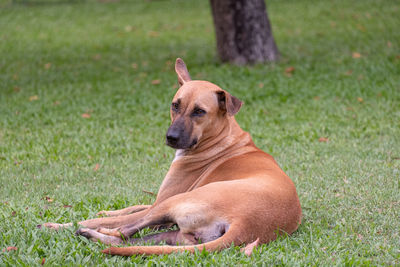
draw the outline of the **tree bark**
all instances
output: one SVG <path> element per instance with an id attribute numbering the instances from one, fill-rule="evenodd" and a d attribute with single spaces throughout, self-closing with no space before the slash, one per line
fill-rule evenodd
<path id="1" fill-rule="evenodd" d="M 279 57 L 279 52 L 273 37 L 270 24 L 266 10 L 266 6 L 264 0 L 210 0 L 215 29 L 218 54 L 222 62 L 228 62 L 240 65 L 246 64 L 263 63 L 277 60 Z"/>

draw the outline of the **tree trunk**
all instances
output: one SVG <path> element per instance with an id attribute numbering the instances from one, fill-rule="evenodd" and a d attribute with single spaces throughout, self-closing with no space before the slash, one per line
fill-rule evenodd
<path id="1" fill-rule="evenodd" d="M 241 65 L 245 64 L 260 63 L 274 61 L 279 58 L 279 53 L 273 37 L 269 20 L 267 14 L 264 0 L 210 0 L 216 35 L 217 45 L 217 49 L 220 59 L 224 62 L 228 62 Z"/>

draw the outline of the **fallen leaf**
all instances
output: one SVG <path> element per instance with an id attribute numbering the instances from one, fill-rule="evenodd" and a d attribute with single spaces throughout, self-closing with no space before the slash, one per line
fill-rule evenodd
<path id="1" fill-rule="evenodd" d="M 97 163 L 94 168 L 93 170 L 96 171 L 100 168 L 100 164 Z"/>
<path id="2" fill-rule="evenodd" d="M 17 212 L 16 214 L 16 211 L 13 211 L 11 214 L 11 216 L 14 216 L 12 217 L 16 216 Z"/>
<path id="3" fill-rule="evenodd" d="M 258 86 L 259 88 L 263 88 L 264 87 L 264 83 L 259 83 Z"/>
<path id="4" fill-rule="evenodd" d="M 359 24 L 358 23 L 357 27 L 360 31 L 365 32 L 366 30 L 366 29 L 363 25 Z"/>
<path id="5" fill-rule="evenodd" d="M 400 59 L 400 55 L 398 55 L 397 54 L 396 59 Z"/>
<path id="6" fill-rule="evenodd" d="M 50 62 L 48 64 L 47 62 L 44 66 L 45 69 L 50 69 L 50 68 L 52 65 Z"/>
<path id="7" fill-rule="evenodd" d="M 71 208 L 73 206 L 71 205 L 63 205 L 63 208 Z"/>
<path id="8" fill-rule="evenodd" d="M 31 96 L 29 97 L 29 101 L 35 101 L 39 99 L 40 98 L 36 95 Z"/>
<path id="9" fill-rule="evenodd" d="M 328 142 L 329 140 L 329 138 L 325 137 L 321 137 L 317 140 L 320 142 Z"/>
<path id="10" fill-rule="evenodd" d="M 364 101 L 363 98 L 359 97 L 357 99 L 358 102 L 362 103 Z"/>
<path id="11" fill-rule="evenodd" d="M 45 200 L 46 200 L 50 203 L 54 201 L 55 200 L 51 198 L 47 196 L 46 195 Z"/>
<path id="12" fill-rule="evenodd" d="M 93 59 L 96 60 L 100 60 L 101 59 L 101 55 L 99 54 L 97 54 L 93 56 Z"/>
<path id="13" fill-rule="evenodd" d="M 289 66 L 291 67 L 287 67 L 285 70 L 285 73 L 290 74 L 294 72 L 295 70 L 296 69 L 292 66 Z"/>
<path id="14" fill-rule="evenodd" d="M 161 82 L 161 80 L 157 79 L 156 80 L 152 80 L 151 83 L 151 84 L 156 85 L 160 84 Z"/>
<path id="15" fill-rule="evenodd" d="M 128 26 L 125 26 L 124 30 L 125 28 L 125 32 L 131 32 L 133 29 L 134 28 L 130 25 L 126 25 Z"/>
<path id="16" fill-rule="evenodd" d="M 45 263 L 45 258 L 42 258 L 41 265 L 44 265 Z"/>
<path id="17" fill-rule="evenodd" d="M 255 241 L 247 245 L 243 248 L 242 247 L 240 251 L 241 251 L 242 253 L 243 251 L 246 256 L 251 256 L 252 253 L 255 247 L 256 248 L 258 246 L 259 242 L 259 238 L 258 237 Z"/>
<path id="18" fill-rule="evenodd" d="M 170 60 L 167 60 L 165 63 L 165 64 L 167 67 L 171 67 L 173 64 L 174 63 Z"/>
<path id="19" fill-rule="evenodd" d="M 354 70 L 349 70 L 344 73 L 347 77 L 348 76 L 352 75 L 353 71 Z"/>
<path id="20" fill-rule="evenodd" d="M 321 99 L 320 98 L 319 96 L 315 96 L 313 99 L 317 101 Z"/>
<path id="21" fill-rule="evenodd" d="M 357 58 L 361 58 L 361 54 L 357 52 L 353 52 L 352 55 L 352 57 L 356 59 Z"/>
<path id="22" fill-rule="evenodd" d="M 149 191 L 142 189 L 143 192 L 151 195 L 156 195 L 156 194 L 150 191 Z"/>
<path id="23" fill-rule="evenodd" d="M 148 34 L 148 36 L 153 37 L 158 37 L 159 35 L 159 33 L 155 31 L 150 31 Z"/>
<path id="24" fill-rule="evenodd" d="M 89 118 L 92 116 L 88 113 L 84 113 L 80 116 L 82 116 L 82 118 Z"/>
<path id="25" fill-rule="evenodd" d="M 389 41 L 387 41 L 387 47 L 390 48 L 392 47 L 392 43 Z"/>
<path id="26" fill-rule="evenodd" d="M 20 90 L 20 88 L 16 86 L 14 87 L 13 88 L 14 93 L 15 92 L 19 92 Z"/>

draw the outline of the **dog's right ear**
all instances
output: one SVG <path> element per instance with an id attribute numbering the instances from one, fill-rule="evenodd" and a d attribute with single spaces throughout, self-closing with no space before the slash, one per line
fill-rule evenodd
<path id="1" fill-rule="evenodd" d="M 219 91 L 215 92 L 217 93 L 219 108 L 223 113 L 227 113 L 231 116 L 235 115 L 240 109 L 243 103 L 243 102 L 234 96 L 223 90 Z"/>
<path id="2" fill-rule="evenodd" d="M 181 58 L 177 58 L 176 61 L 175 65 L 175 69 L 178 79 L 179 85 L 181 86 L 186 82 L 191 81 L 191 78 L 188 71 L 186 66 L 184 62 Z"/>

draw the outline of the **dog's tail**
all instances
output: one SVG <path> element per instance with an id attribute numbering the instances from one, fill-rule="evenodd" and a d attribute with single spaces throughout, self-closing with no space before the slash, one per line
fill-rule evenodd
<path id="1" fill-rule="evenodd" d="M 215 240 L 202 244 L 197 245 L 181 246 L 142 246 L 120 247 L 111 247 L 103 250 L 102 253 L 113 255 L 127 256 L 136 255 L 147 255 L 156 254 L 154 255 L 169 254 L 179 252 L 187 251 L 193 253 L 197 250 L 201 251 L 204 249 L 209 252 L 216 251 L 229 247 L 233 242 L 235 246 L 236 245 L 241 245 L 245 240 L 240 240 L 241 233 L 241 229 L 238 224 L 232 224 L 227 232 L 222 236 Z"/>

